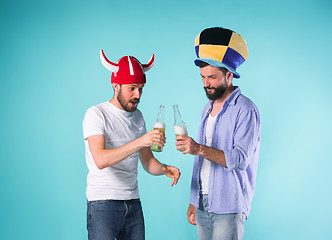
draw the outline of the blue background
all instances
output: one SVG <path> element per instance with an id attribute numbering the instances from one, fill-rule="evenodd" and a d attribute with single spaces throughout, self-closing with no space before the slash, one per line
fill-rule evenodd
<path id="1" fill-rule="evenodd" d="M 1 49 L 0 69 L 1 133 L 1 172 L 0 176 L 1 188 L 1 239 L 87 239 L 85 186 L 87 170 L 85 162 L 82 129 L 82 120 L 88 107 L 110 99 L 113 93 L 110 83 L 110 74 L 100 63 L 99 50 L 103 48 L 109 59 L 115 62 L 124 55 L 134 55 L 143 63 L 147 62 L 153 52 L 156 56 L 155 66 L 147 73 L 147 82 L 139 108 L 143 112 L 148 129 L 152 128 L 160 104 L 166 104 L 167 144 L 163 152 L 154 155 L 161 161 L 179 167 L 182 172 L 181 180 L 176 187 L 170 188 L 170 180 L 163 176 L 158 177 L 150 176 L 139 165 L 139 184 L 146 224 L 147 239 L 197 239 L 196 228 L 187 223 L 186 212 L 188 206 L 193 157 L 177 152 L 174 147 L 173 116 L 172 105 L 178 103 L 190 135 L 196 139 L 202 109 L 206 101 L 198 69 L 194 64 L 194 39 L 203 28 L 221 26 L 237 31 L 246 39 L 249 49 L 249 58 L 238 70 L 243 77 L 233 83 L 241 87 L 243 93 L 254 101 L 260 110 L 262 124 L 261 133 L 261 149 L 256 188 L 251 214 L 246 222 L 245 239 L 330 239 L 332 189 L 330 176 L 332 167 L 330 151 L 332 127 L 330 60 L 332 55 L 331 41 L 332 35 L 331 27 L 332 19 L 331 2 L 327 0 L 279 1 L 250 0 L 244 1 L 121 1 L 8 1 L 1 1 L 0 13 Z"/>

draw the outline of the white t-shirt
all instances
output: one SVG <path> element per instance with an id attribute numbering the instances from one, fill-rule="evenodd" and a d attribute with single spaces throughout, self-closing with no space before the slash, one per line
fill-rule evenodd
<path id="1" fill-rule="evenodd" d="M 201 185 L 202 187 L 201 192 L 204 194 L 208 194 L 208 188 L 209 180 L 210 168 L 211 162 L 208 160 L 204 158 L 202 163 L 201 174 Z M 206 127 L 206 146 L 209 146 L 209 148 L 212 144 L 212 138 L 215 124 L 216 118 L 217 115 L 213 117 L 210 115 L 208 116 Z"/>
<path id="2" fill-rule="evenodd" d="M 83 131 L 85 146 L 85 153 L 87 166 L 89 170 L 87 178 L 86 196 L 88 201 L 112 199 L 117 200 L 126 200 L 139 198 L 137 175 L 138 159 L 139 153 L 138 151 L 128 157 L 122 161 L 116 164 L 101 170 L 97 167 L 90 151 L 87 138 L 93 135 L 105 135 L 105 149 L 112 149 L 120 147 L 140 137 L 146 133 L 146 128 L 142 113 L 138 110 L 131 112 L 127 112 L 116 107 L 108 101 L 92 107 L 87 110 L 83 122 Z"/>

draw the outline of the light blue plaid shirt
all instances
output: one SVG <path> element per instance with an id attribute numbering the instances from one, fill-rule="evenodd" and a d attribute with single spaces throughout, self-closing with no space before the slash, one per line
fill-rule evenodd
<path id="1" fill-rule="evenodd" d="M 248 218 L 250 212 L 251 204 L 255 189 L 256 176 L 260 146 L 260 118 L 258 110 L 254 103 L 249 99 L 241 94 L 241 88 L 237 87 L 225 102 L 223 108 L 216 119 L 212 141 L 212 148 L 218 149 L 224 152 L 226 160 L 227 168 L 211 161 L 211 165 L 209 177 L 208 197 L 209 203 L 209 212 L 220 214 L 235 213 L 239 213 L 244 212 Z M 190 201 L 195 207 L 198 207 L 200 188 L 200 175 L 203 157 L 196 155 L 194 163 L 191 188 Z M 200 129 L 198 135 L 198 143 L 206 146 L 206 124 L 208 116 L 212 109 L 213 101 L 209 101 L 204 108 L 201 120 Z"/>

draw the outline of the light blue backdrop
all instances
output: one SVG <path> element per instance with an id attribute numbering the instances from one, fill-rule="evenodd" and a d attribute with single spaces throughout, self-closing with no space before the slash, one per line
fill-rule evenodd
<path id="1" fill-rule="evenodd" d="M 139 184 L 146 222 L 146 239 L 197 239 L 195 228 L 187 223 L 186 217 L 193 160 L 193 156 L 184 156 L 175 150 L 174 143 L 172 104 L 177 103 L 188 126 L 189 134 L 196 138 L 202 108 L 206 101 L 198 69 L 192 62 L 195 57 L 193 43 L 197 34 L 206 27 L 221 26 L 235 30 L 245 38 L 249 47 L 249 57 L 246 63 L 238 69 L 242 76 L 235 84 L 241 86 L 242 92 L 256 103 L 260 111 L 262 123 L 261 136 L 262 142 L 256 189 L 250 216 L 246 223 L 245 239 L 330 239 L 332 232 L 330 225 L 332 208 L 331 166 L 332 103 L 330 70 L 331 64 L 332 13 L 330 0 L 280 1 L 250 0 L 244 1 L 174 1 L 14 1 L 4 0 L 0 8 L 1 52 L 0 69 L 1 89 L 0 99 L 2 104 L 0 121 L 1 131 L 0 145 L 1 155 L 1 239 L 87 239 L 85 186 L 87 170 L 85 163 L 82 130 L 82 120 L 88 107 L 110 99 L 113 93 L 110 84 L 110 73 L 100 64 L 99 51 L 103 47 L 107 56 L 114 61 L 125 55 L 134 55 L 143 62 L 147 62 L 152 53 L 156 54 L 155 67 L 147 73 L 148 81 L 139 107 L 144 115 L 148 128 L 152 128 L 160 104 L 166 105 L 167 143 L 164 152 L 156 154 L 160 161 L 180 167 L 182 173 L 181 180 L 177 186 L 170 188 L 170 181 L 165 177 L 150 176 L 139 166 Z"/>

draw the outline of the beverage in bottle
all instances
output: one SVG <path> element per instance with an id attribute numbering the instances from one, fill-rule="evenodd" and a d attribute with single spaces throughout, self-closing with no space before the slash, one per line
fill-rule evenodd
<path id="1" fill-rule="evenodd" d="M 154 125 L 154 130 L 159 130 L 161 132 L 165 133 L 165 128 L 166 126 L 164 122 L 164 111 L 165 107 L 164 105 L 160 105 L 160 108 L 158 113 L 157 120 Z M 164 149 L 163 148 L 157 145 L 152 145 L 151 148 L 151 150 L 156 152 L 160 152 Z"/>
<path id="2" fill-rule="evenodd" d="M 174 125 L 174 128 L 176 136 L 188 136 L 186 125 Z"/>
<path id="3" fill-rule="evenodd" d="M 175 104 L 174 106 L 173 104 L 174 114 L 174 129 L 176 136 L 188 136 L 186 125 L 184 121 L 183 121 L 177 104 Z M 184 149 L 179 150 L 182 151 L 184 151 Z"/>

